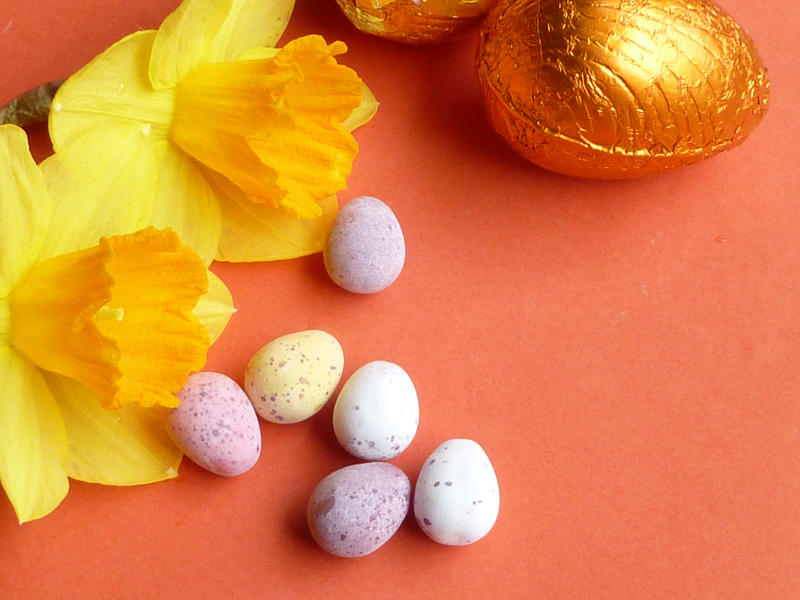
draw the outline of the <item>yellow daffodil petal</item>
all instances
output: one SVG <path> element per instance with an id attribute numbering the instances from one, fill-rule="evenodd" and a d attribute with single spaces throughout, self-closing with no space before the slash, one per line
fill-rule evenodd
<path id="1" fill-rule="evenodd" d="M 178 404 L 174 394 L 180 389 L 189 373 L 203 367 L 209 336 L 191 313 L 199 297 L 207 290 L 206 266 L 193 251 L 182 245 L 173 230 L 159 231 L 151 228 L 134 234 L 101 239 L 99 245 L 36 263 L 10 295 L 11 344 L 41 368 L 74 378 L 99 395 L 105 407 L 117 408 L 133 402 L 146 406 L 156 405 L 173 406 Z"/>
<path id="2" fill-rule="evenodd" d="M 130 405 L 112 411 L 101 408 L 98 397 L 75 380 L 48 372 L 46 378 L 58 401 L 62 412 L 69 442 L 69 450 L 66 463 L 67 473 L 73 479 L 109 485 L 132 485 L 145 484 L 175 477 L 182 455 L 170 439 L 165 427 L 165 409 L 158 407 L 145 408 L 137 405 Z"/>
<path id="3" fill-rule="evenodd" d="M 362 101 L 362 83 L 354 71 L 336 62 L 335 57 L 347 48 L 341 41 L 328 46 L 320 36 L 307 36 L 289 43 L 272 59 L 231 62 L 201 66 L 181 81 L 177 89 L 175 111 L 170 137 L 178 146 L 201 163 L 231 179 L 253 202 L 280 205 L 302 218 L 321 217 L 322 211 L 317 202 L 344 188 L 358 147 L 352 136 L 341 124 Z"/>
<path id="4" fill-rule="evenodd" d="M 0 297 L 0 347 L 10 346 L 10 323 L 11 323 L 9 302 L 7 297 Z"/>
<path id="5" fill-rule="evenodd" d="M 241 61 L 270 59 L 275 57 L 280 52 L 279 48 L 261 46 L 247 49 L 235 59 Z"/>
<path id="6" fill-rule="evenodd" d="M 235 310 L 231 293 L 222 280 L 212 272 L 208 270 L 208 291 L 198 301 L 193 313 L 200 323 L 205 327 L 208 332 L 211 344 L 215 341 L 223 331 Z"/>
<path id="7" fill-rule="evenodd" d="M 171 119 L 174 100 L 174 89 L 154 91 L 148 77 L 147 66 L 156 32 L 148 30 L 135 33 L 114 44 L 65 81 L 57 93 L 52 103 L 49 122 L 50 133 L 54 148 L 58 152 L 70 140 L 90 131 L 116 125 L 133 123 L 135 129 L 151 140 L 165 139 Z M 87 151 L 97 158 L 103 149 L 88 146 Z M 115 131 L 110 129 L 109 136 L 115 135 Z"/>
<path id="8" fill-rule="evenodd" d="M 212 183 L 222 206 L 223 229 L 216 260 L 236 262 L 281 260 L 294 258 L 320 252 L 323 248 L 328 232 L 337 212 L 336 196 L 325 197 L 318 204 L 322 212 L 321 216 L 314 219 L 299 219 L 287 211 L 269 204 L 258 204 L 253 202 L 238 188 L 218 174 L 208 173 L 207 177 Z"/>
<path id="9" fill-rule="evenodd" d="M 362 82 L 362 101 L 344 121 L 342 124 L 348 131 L 352 131 L 368 122 L 373 118 L 377 111 L 379 103 L 371 90 Z"/>
<path id="10" fill-rule="evenodd" d="M 109 126 L 103 130 L 91 129 L 71 140 L 57 153 L 44 160 L 40 165 L 50 195 L 59 201 L 53 204 L 54 221 L 60 225 L 51 229 L 42 251 L 43 256 L 50 257 L 96 244 L 100 237 L 126 234 L 144 228 L 153 222 L 158 182 L 159 158 L 154 144 L 144 138 L 138 124 L 120 122 Z"/>
<path id="11" fill-rule="evenodd" d="M 151 156 L 154 168 L 158 168 L 157 184 L 154 189 L 155 199 L 151 221 L 154 226 L 161 228 L 171 228 L 178 233 L 183 243 L 193 249 L 201 258 L 206 265 L 210 264 L 214 257 L 221 233 L 221 213 L 218 199 L 192 159 L 184 154 L 166 139 L 156 144 L 155 151 Z"/>
<path id="12" fill-rule="evenodd" d="M 285 29 L 294 6 L 294 0 L 185 0 L 174 12 L 165 19 L 158 31 L 149 65 L 150 79 L 154 88 L 159 89 L 174 87 L 183 77 L 202 64 L 233 60 L 250 47 L 275 45 Z"/>
<path id="13" fill-rule="evenodd" d="M 0 129 L 0 162 L 3 166 L 0 172 L 0 204 L 2 211 L 0 222 L 0 297 L 6 296 L 14 283 L 38 257 L 50 223 L 51 205 L 42 176 L 30 154 L 26 133 L 14 125 L 2 125 Z"/>
<path id="14" fill-rule="evenodd" d="M 173 88 L 181 78 L 199 65 L 204 63 L 213 43 L 214 38 L 219 32 L 233 4 L 233 0 L 184 0 L 177 9 L 165 18 L 158 31 L 148 63 L 149 79 L 155 89 Z"/>
<path id="15" fill-rule="evenodd" d="M 229 14 L 214 41 L 208 60 L 213 62 L 233 60 L 249 47 L 263 46 L 270 47 L 276 46 L 287 26 L 294 8 L 295 0 L 234 0 Z"/>
<path id="16" fill-rule="evenodd" d="M 40 166 L 51 196 L 60 200 L 54 205 L 54 220 L 60 224 L 48 237 L 42 250 L 43 255 L 49 257 L 95 244 L 100 237 L 125 234 L 153 225 L 160 228 L 172 228 L 178 233 L 182 241 L 198 253 L 206 264 L 210 264 L 216 251 L 221 229 L 221 220 L 219 203 L 193 161 L 166 140 L 148 140 L 136 123 L 116 123 L 101 130 L 90 130 L 68 143 L 57 153 L 44 160 Z"/>
<path id="17" fill-rule="evenodd" d="M 24 522 L 39 518 L 49 513 L 62 501 L 68 490 L 68 481 L 65 469 L 68 445 L 63 419 L 52 393 L 37 369 L 25 359 L 8 347 L 0 347 L 0 386 L 3 396 L 0 406 L 0 480 L 14 508 L 19 521 Z"/>

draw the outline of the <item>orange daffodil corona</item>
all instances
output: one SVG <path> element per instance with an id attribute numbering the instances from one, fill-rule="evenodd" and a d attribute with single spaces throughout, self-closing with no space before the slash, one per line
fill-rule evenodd
<path id="1" fill-rule="evenodd" d="M 46 174 L 52 173 L 58 198 L 89 195 L 106 200 L 93 206 L 99 211 L 121 210 L 138 223 L 172 228 L 206 260 L 252 261 L 290 258 L 320 251 L 337 208 L 335 193 L 343 189 L 358 148 L 350 130 L 370 119 L 378 103 L 353 70 L 338 63 L 336 57 L 347 50 L 343 42 L 328 44 L 316 34 L 299 38 L 278 49 L 274 48 L 293 10 L 293 0 L 186 0 L 154 31 L 140 31 L 119 41 L 66 81 L 53 100 L 49 126 L 56 155 L 42 165 Z"/>
<path id="2" fill-rule="evenodd" d="M 0 125 L 0 203 L 4 212 L 0 227 L 0 466 L 0 479 L 21 523 L 52 512 L 68 492 L 68 478 L 117 485 L 148 483 L 176 476 L 181 454 L 169 439 L 164 424 L 164 407 L 177 405 L 176 394 L 190 372 L 203 367 L 209 342 L 221 331 L 233 309 L 227 287 L 207 271 L 204 261 L 192 250 L 182 244 L 174 230 L 149 228 L 136 231 L 123 210 L 115 214 L 90 195 L 77 207 L 68 200 L 51 201 L 47 186 L 62 183 L 45 179 L 29 154 L 25 132 L 13 125 Z M 84 214 L 98 214 L 107 213 L 95 222 L 83 219 Z M 109 230 L 126 233 L 107 236 Z"/>

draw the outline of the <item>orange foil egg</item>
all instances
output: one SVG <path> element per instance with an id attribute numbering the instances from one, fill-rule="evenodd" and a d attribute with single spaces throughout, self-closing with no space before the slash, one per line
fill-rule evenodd
<path id="1" fill-rule="evenodd" d="M 394 40 L 411 44 L 426 44 L 450 41 L 472 25 L 478 25 L 481 19 L 495 2 L 495 0 L 337 0 L 338 5 L 351 22 L 363 32 Z"/>
<path id="2" fill-rule="evenodd" d="M 768 104 L 768 76 L 748 35 L 721 9 L 705 0 L 501 0 L 489 14 L 482 28 L 477 57 L 479 79 L 490 123 L 518 153 L 535 164 L 557 172 L 575 176 L 610 179 L 635 177 L 664 171 L 694 163 L 738 144 L 759 124 Z"/>

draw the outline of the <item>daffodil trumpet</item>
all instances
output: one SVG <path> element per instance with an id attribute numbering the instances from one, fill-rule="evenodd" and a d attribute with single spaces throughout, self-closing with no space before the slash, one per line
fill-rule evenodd
<path id="1" fill-rule="evenodd" d="M 66 496 L 69 478 L 113 485 L 135 485 L 176 477 L 181 455 L 165 431 L 164 410 L 177 404 L 176 395 L 190 373 L 204 367 L 208 346 L 225 325 L 233 309 L 230 294 L 222 282 L 209 272 L 203 258 L 184 244 L 173 230 L 141 226 L 125 212 L 92 205 L 91 199 L 78 206 L 51 195 L 59 173 L 52 169 L 46 176 L 30 155 L 25 132 L 15 125 L 1 125 L 0 136 L 0 204 L 4 209 L 0 228 L 0 404 L 0 479 L 21 523 L 50 513 Z"/>
<path id="2" fill-rule="evenodd" d="M 91 195 L 144 224 L 170 228 L 205 261 L 256 261 L 286 259 L 320 252 L 337 209 L 336 194 L 345 188 L 359 147 L 351 131 L 372 119 L 378 102 L 354 70 L 338 61 L 348 48 L 341 40 L 329 43 L 318 35 L 306 35 L 275 48 L 294 8 L 294 0 L 186 0 L 155 30 L 137 31 L 114 44 L 56 88 L 53 84 L 27 94 L 0 112 L 0 119 L 39 119 L 48 103 L 49 132 L 55 153 L 41 165 L 45 173 L 56 173 L 53 193 L 78 205 Z"/>

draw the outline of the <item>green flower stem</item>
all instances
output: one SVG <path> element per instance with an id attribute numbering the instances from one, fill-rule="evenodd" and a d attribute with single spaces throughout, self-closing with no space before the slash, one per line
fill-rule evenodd
<path id="1" fill-rule="evenodd" d="M 60 80 L 43 84 L 16 97 L 0 109 L 0 124 L 14 124 L 20 126 L 25 126 L 46 121 L 54 95 L 64 81 Z"/>

